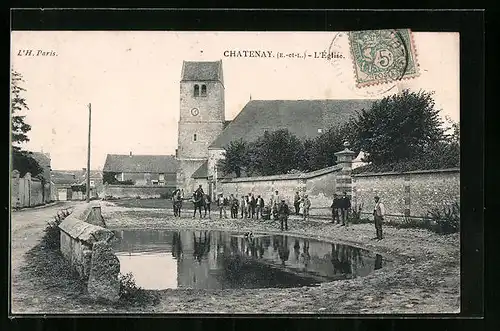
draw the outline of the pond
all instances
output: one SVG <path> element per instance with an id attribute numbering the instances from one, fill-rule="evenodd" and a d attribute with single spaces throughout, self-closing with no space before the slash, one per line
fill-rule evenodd
<path id="1" fill-rule="evenodd" d="M 119 239 L 113 244 L 115 252 L 120 262 L 121 274 L 132 273 L 137 285 L 145 289 L 216 289 L 290 287 L 313 286 L 337 280 L 364 276 L 388 263 L 382 256 L 356 247 L 286 235 L 265 235 L 255 234 L 250 239 L 239 233 L 212 231 L 198 231 L 140 230 L 120 230 L 115 232 Z"/>

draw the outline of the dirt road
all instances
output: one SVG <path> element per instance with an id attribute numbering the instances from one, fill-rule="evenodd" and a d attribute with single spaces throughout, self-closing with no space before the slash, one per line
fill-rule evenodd
<path id="1" fill-rule="evenodd" d="M 20 269 L 25 263 L 25 254 L 39 243 L 43 235 L 43 231 L 47 224 L 47 221 L 53 218 L 59 210 L 84 202 L 68 201 L 61 201 L 49 206 L 11 212 L 11 287 L 12 311 L 15 312 L 19 303 L 22 303 L 25 307 L 27 300 L 36 304 L 36 299 L 33 295 L 32 289 L 33 285 L 29 279 L 20 276 Z"/>

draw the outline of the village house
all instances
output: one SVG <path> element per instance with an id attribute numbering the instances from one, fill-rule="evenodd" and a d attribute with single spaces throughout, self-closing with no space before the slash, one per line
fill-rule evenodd
<path id="1" fill-rule="evenodd" d="M 103 192 L 103 176 L 102 171 L 96 170 L 90 170 L 90 197 L 93 198 L 98 198 L 100 197 L 102 192 Z M 79 177 L 79 185 L 82 186 L 86 186 L 87 182 L 86 180 L 87 176 L 87 170 L 86 168 L 82 168 L 82 170 L 78 173 Z"/>
<path id="2" fill-rule="evenodd" d="M 177 161 L 173 155 L 133 155 L 131 151 L 129 155 L 108 154 L 103 169 L 103 175 L 105 184 L 128 184 L 136 186 L 168 186 L 175 187 L 177 167 Z"/>
<path id="3" fill-rule="evenodd" d="M 42 169 L 42 173 L 37 177 L 43 179 L 45 187 L 42 191 L 43 198 L 42 199 L 44 203 L 46 203 L 55 199 L 55 194 L 54 190 L 52 186 L 51 177 L 51 159 L 49 153 L 37 152 L 30 152 L 30 154 L 37 162 Z"/>
<path id="4" fill-rule="evenodd" d="M 81 199 L 76 192 L 73 192 L 73 188 L 79 184 L 79 179 L 74 171 L 57 170 L 53 170 L 51 176 L 53 184 L 57 193 L 57 197 L 56 200 L 63 201 L 72 200 L 76 200 Z"/>
<path id="5" fill-rule="evenodd" d="M 82 200 L 86 198 L 84 187 L 86 186 L 86 174 L 87 176 L 86 168 L 82 168 L 82 170 L 54 170 L 51 175 L 53 184 L 55 188 L 57 199 L 61 201 L 70 200 Z M 91 198 L 96 198 L 100 197 L 103 190 L 103 185 L 102 172 L 98 170 L 90 170 L 90 194 Z"/>

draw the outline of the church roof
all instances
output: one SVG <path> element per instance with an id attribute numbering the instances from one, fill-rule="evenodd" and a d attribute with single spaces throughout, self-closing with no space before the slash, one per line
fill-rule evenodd
<path id="1" fill-rule="evenodd" d="M 205 161 L 192 175 L 191 177 L 196 179 L 197 178 L 207 178 L 208 174 L 208 161 Z"/>
<path id="2" fill-rule="evenodd" d="M 248 142 L 254 141 L 267 131 L 271 132 L 280 129 L 287 129 L 301 139 L 308 138 L 313 138 L 319 135 L 323 131 L 335 125 L 345 123 L 353 115 L 358 111 L 369 108 L 375 100 L 367 99 L 351 99 L 347 100 L 250 100 L 242 110 L 225 129 L 221 134 L 209 147 L 216 149 L 223 148 L 228 145 L 231 141 L 241 139 Z"/>
<path id="3" fill-rule="evenodd" d="M 219 81 L 223 83 L 222 65 L 222 61 L 198 61 L 194 62 L 188 61 L 183 61 L 182 71 L 181 76 L 181 81 Z"/>
<path id="4" fill-rule="evenodd" d="M 173 155 L 124 155 L 108 154 L 103 168 L 103 172 L 121 172 L 144 173 L 177 173 L 177 161 Z"/>

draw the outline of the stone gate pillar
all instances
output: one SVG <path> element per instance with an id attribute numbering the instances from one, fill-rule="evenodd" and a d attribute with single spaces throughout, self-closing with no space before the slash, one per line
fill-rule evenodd
<path id="1" fill-rule="evenodd" d="M 349 149 L 350 145 L 347 141 L 344 144 L 345 149 L 341 151 L 334 153 L 337 159 L 336 163 L 342 167 L 339 173 L 336 178 L 336 193 L 339 194 L 346 192 L 349 197 L 352 197 L 352 176 L 351 176 L 353 160 L 355 156 L 355 152 Z"/>

